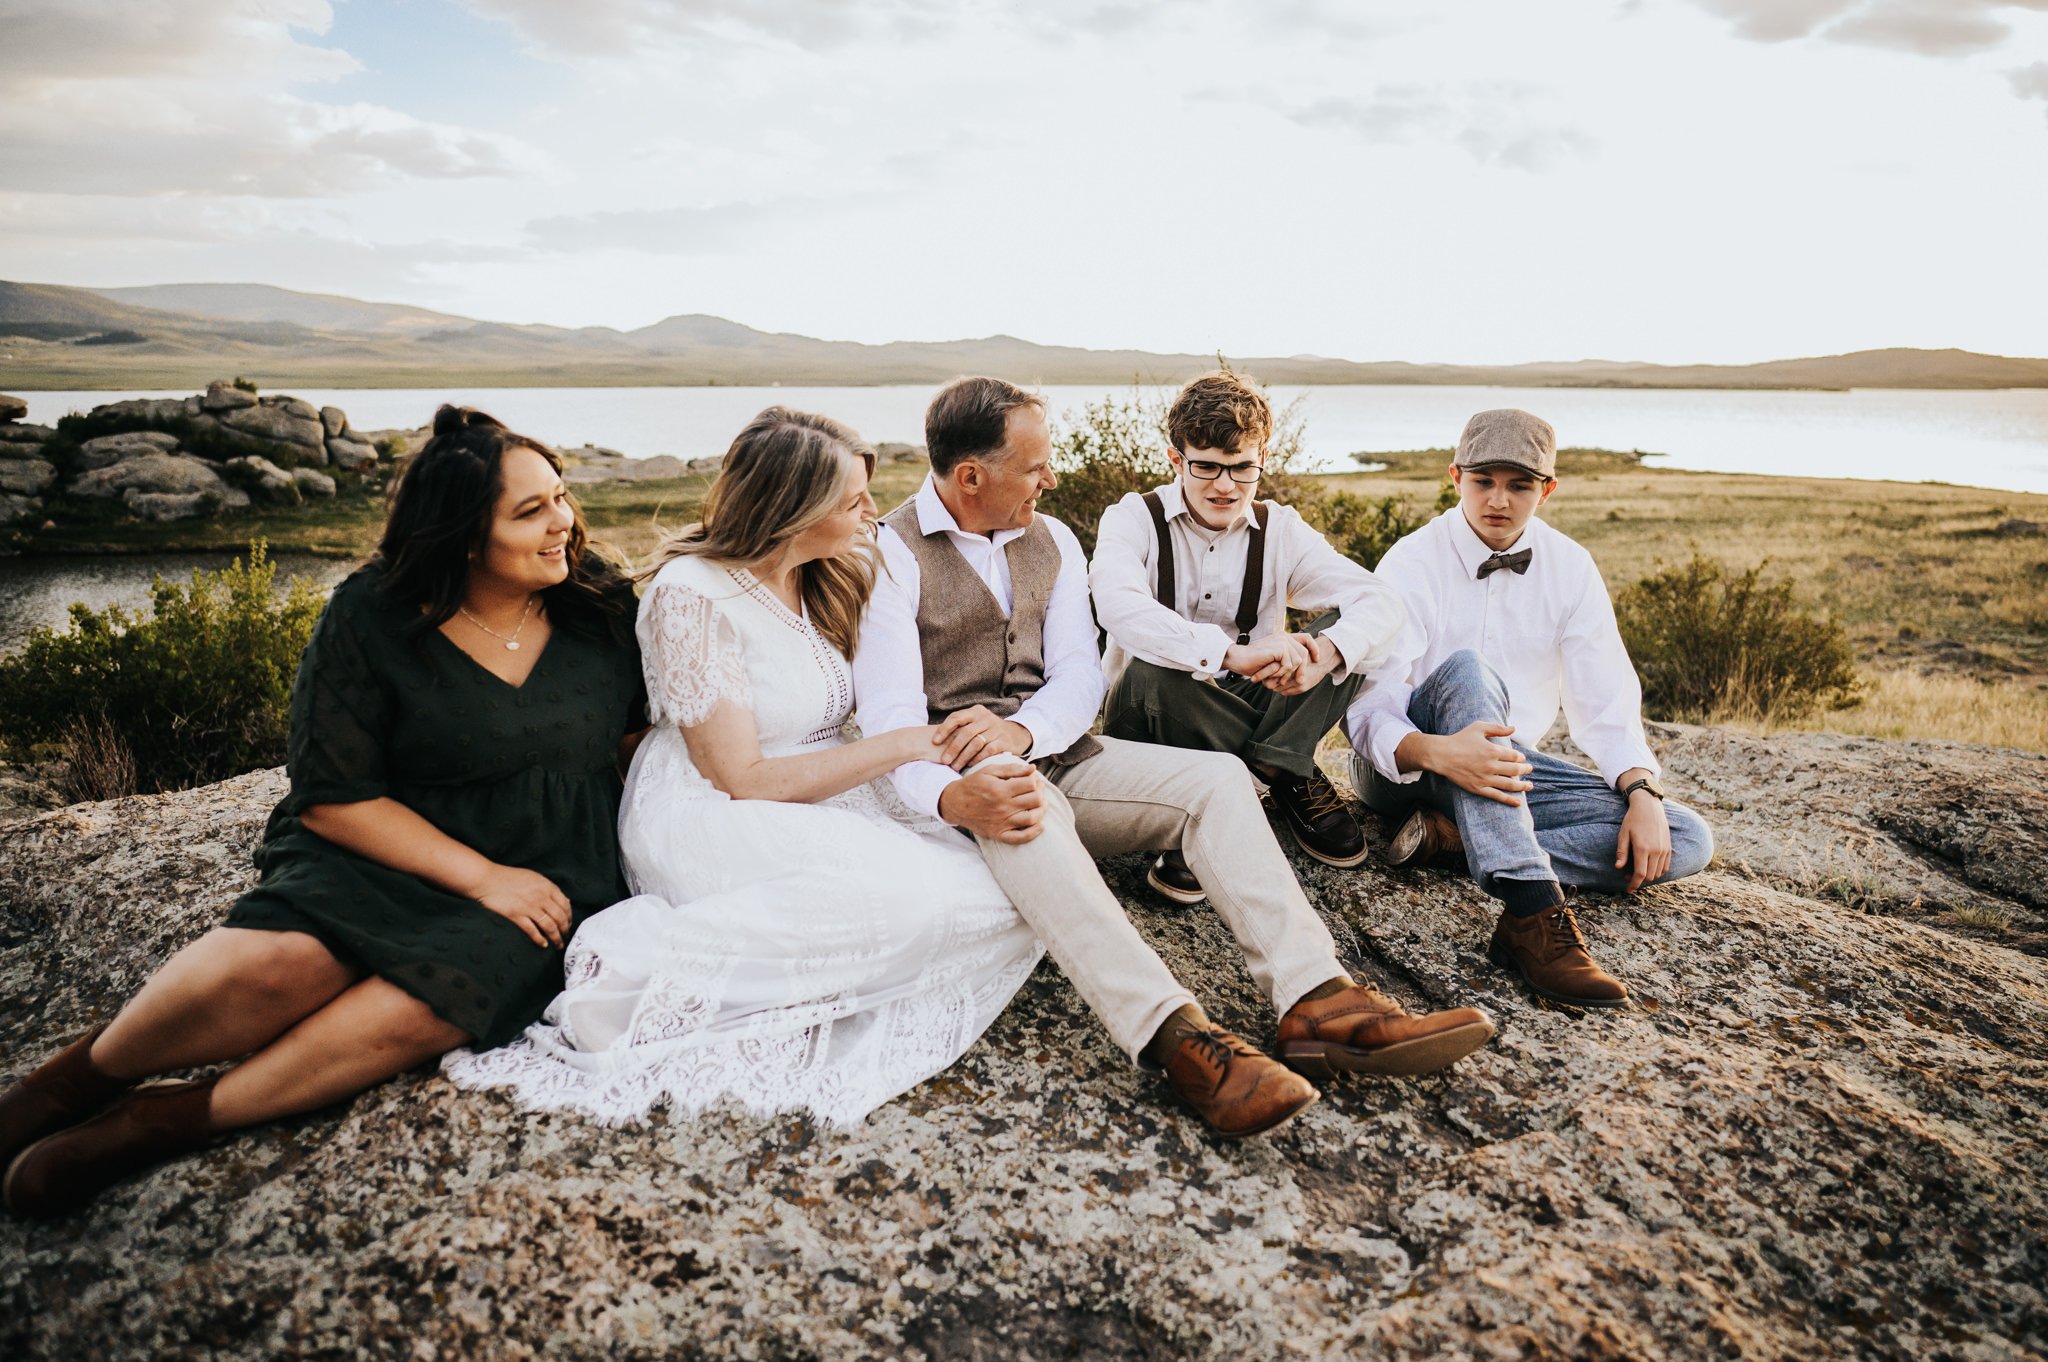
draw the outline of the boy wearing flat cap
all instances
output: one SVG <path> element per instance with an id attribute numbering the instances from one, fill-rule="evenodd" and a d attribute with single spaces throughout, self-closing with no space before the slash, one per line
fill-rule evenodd
<path id="1" fill-rule="evenodd" d="M 1397 867 L 1460 854 L 1484 892 L 1504 902 L 1488 954 L 1545 998 L 1579 1007 L 1620 1007 L 1628 987 L 1595 963 L 1562 891 L 1563 883 L 1619 893 L 1695 874 L 1712 855 L 1712 833 L 1695 812 L 1666 798 L 1641 723 L 1641 686 L 1620 638 L 1610 598 L 1590 554 L 1535 514 L 1556 488 L 1554 429 L 1528 412 L 1498 408 L 1471 417 L 1450 468 L 1460 502 L 1389 549 L 1376 574 L 1399 590 L 1410 619 L 1402 638 L 1347 712 L 1356 787 L 1371 807 L 1405 817 L 1388 856 Z M 1536 749 L 1562 706 L 1573 741 L 1597 764 L 1597 774 Z"/>

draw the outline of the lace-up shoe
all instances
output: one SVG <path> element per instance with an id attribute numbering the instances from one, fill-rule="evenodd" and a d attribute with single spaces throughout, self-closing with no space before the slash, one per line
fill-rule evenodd
<path id="1" fill-rule="evenodd" d="M 1306 1080 L 1229 1031 L 1212 1027 L 1186 1033 L 1165 1057 L 1162 1065 L 1166 1078 L 1187 1104 L 1218 1134 L 1233 1139 L 1259 1134 L 1280 1126 L 1317 1100 L 1318 1091 Z"/>
<path id="2" fill-rule="evenodd" d="M 1190 906 L 1201 903 L 1206 897 L 1206 892 L 1178 849 L 1161 852 L 1147 872 L 1146 879 L 1148 886 L 1161 896 L 1177 904 Z"/>
<path id="3" fill-rule="evenodd" d="M 1433 808 L 1421 807 L 1411 812 L 1394 836 L 1387 853 L 1387 865 L 1397 868 L 1420 866 L 1454 868 L 1464 865 L 1464 849 L 1456 822 Z"/>
<path id="4" fill-rule="evenodd" d="M 1352 808 L 1319 769 L 1304 777 L 1281 771 L 1267 779 L 1270 792 L 1297 844 L 1313 858 L 1332 866 L 1348 869 L 1363 862 L 1367 854 L 1363 833 Z"/>
<path id="5" fill-rule="evenodd" d="M 1467 1006 L 1418 1016 L 1408 1014 L 1398 1002 L 1363 985 L 1354 985 L 1325 999 L 1298 1001 L 1281 1020 L 1277 1034 L 1282 1061 L 1299 1072 L 1323 1079 L 1345 1071 L 1400 1076 L 1434 1072 L 1451 1064 L 1485 1044 L 1494 1035 L 1494 1026 L 1484 1012 Z"/>
<path id="6" fill-rule="evenodd" d="M 1626 1004 L 1629 992 L 1625 984 L 1594 963 L 1569 904 L 1559 904 L 1528 917 L 1518 917 L 1504 910 L 1495 928 L 1487 955 L 1499 967 L 1517 972 L 1532 991 L 1549 1000 L 1576 1007 L 1617 1008 Z"/>

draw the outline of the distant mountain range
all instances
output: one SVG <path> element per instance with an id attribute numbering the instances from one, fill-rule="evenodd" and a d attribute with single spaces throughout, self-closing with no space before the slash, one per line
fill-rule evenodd
<path id="1" fill-rule="evenodd" d="M 963 372 L 995 373 L 1023 383 L 1174 383 L 1214 366 L 1214 356 L 1048 346 L 1002 335 L 968 340 L 871 345 L 765 332 L 723 318 L 686 313 L 632 331 L 492 323 L 421 308 L 247 284 L 174 284 L 106 289 L 0 282 L 0 391 L 81 388 L 193 388 L 217 377 L 245 375 L 268 387 L 603 386 L 740 384 L 847 385 L 939 382 Z M 1886 349 L 1737 366 L 1675 366 L 1596 360 L 1487 366 L 1352 361 L 1311 356 L 1231 357 L 1234 364 L 1270 383 L 1705 388 L 2048 388 L 2048 359 L 2011 358 L 1956 350 Z"/>

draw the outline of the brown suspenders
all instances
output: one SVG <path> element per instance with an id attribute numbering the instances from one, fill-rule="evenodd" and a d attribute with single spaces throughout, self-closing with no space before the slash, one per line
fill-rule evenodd
<path id="1" fill-rule="evenodd" d="M 1265 502 L 1256 500 L 1252 503 L 1248 553 L 1241 594 L 1235 620 L 1238 632 L 1236 643 L 1245 644 L 1251 642 L 1251 631 L 1258 624 L 1258 607 L 1263 588 L 1264 549 L 1267 509 Z M 1155 528 L 1157 551 L 1156 598 L 1167 608 L 1178 613 L 1174 559 L 1167 521 L 1161 501 L 1156 491 L 1148 491 L 1141 496 L 1149 510 Z"/>

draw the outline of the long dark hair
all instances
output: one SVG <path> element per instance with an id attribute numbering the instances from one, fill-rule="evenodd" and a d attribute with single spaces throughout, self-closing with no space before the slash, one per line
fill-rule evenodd
<path id="1" fill-rule="evenodd" d="M 502 457 L 508 447 L 526 448 L 540 454 L 558 474 L 564 466 L 561 457 L 545 444 L 512 431 L 482 410 L 443 404 L 436 412 L 429 441 L 405 463 L 392 487 L 383 536 L 370 562 L 381 570 L 379 588 L 394 599 L 421 612 L 409 628 L 418 634 L 437 627 L 455 614 L 464 594 L 473 558 L 486 544 L 502 489 Z M 571 497 L 572 525 L 566 551 L 568 578 L 540 593 L 551 619 L 581 633 L 603 633 L 622 644 L 630 640 L 631 583 L 589 541 L 582 510 Z"/>

